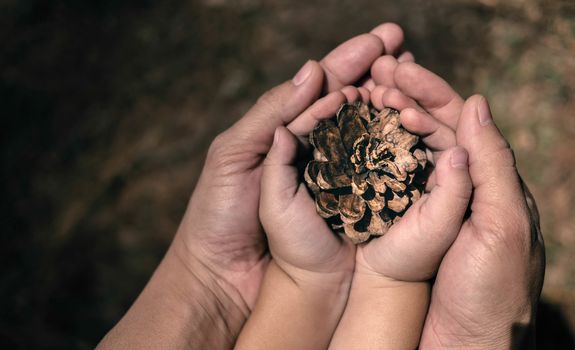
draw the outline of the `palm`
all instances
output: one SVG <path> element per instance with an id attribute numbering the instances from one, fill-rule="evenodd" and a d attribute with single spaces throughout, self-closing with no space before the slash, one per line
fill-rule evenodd
<path id="1" fill-rule="evenodd" d="M 444 255 L 458 235 L 471 193 L 471 183 L 466 167 L 454 168 L 450 166 L 450 157 L 461 150 L 454 148 L 444 152 L 444 157 L 440 158 L 437 164 L 436 172 L 437 186 L 429 193 L 425 193 L 385 235 L 370 242 L 358 248 L 356 267 L 357 272 L 371 271 L 399 281 L 425 281 L 433 277 Z"/>
<path id="2" fill-rule="evenodd" d="M 514 268 L 507 264 L 516 258 L 508 255 L 515 253 L 506 249 L 502 249 L 497 245 L 484 241 L 480 238 L 483 233 L 476 231 L 470 219 L 464 224 L 458 237 L 446 255 L 438 272 L 433 289 L 433 297 L 435 305 L 430 311 L 428 316 L 430 320 L 436 319 L 441 314 L 455 315 L 452 326 L 444 323 L 443 327 L 461 326 L 474 320 L 485 320 L 485 315 L 497 315 L 499 310 L 489 309 L 495 303 L 486 303 L 485 301 L 492 293 L 496 292 L 502 300 L 508 299 L 500 294 L 518 295 L 514 287 L 522 288 L 521 280 L 525 278 L 526 271 L 510 271 L 506 284 L 506 288 L 500 289 L 501 270 Z"/>
<path id="3" fill-rule="evenodd" d="M 354 82 L 366 74 L 372 64 L 385 50 L 394 51 L 402 44 L 402 32 L 396 25 L 384 24 L 374 30 L 374 34 L 364 34 L 345 42 L 326 56 L 319 64 L 311 62 L 312 72 L 301 86 L 296 86 L 291 82 L 287 82 L 263 96 L 249 112 L 229 130 L 220 135 L 211 147 L 204 170 L 195 190 L 176 238 L 181 244 L 173 244 L 178 247 L 184 247 L 184 253 L 194 257 L 232 288 L 237 291 L 250 309 L 254 304 L 269 257 L 266 243 L 258 216 L 258 209 L 263 157 L 270 148 L 275 128 L 287 124 L 318 98 L 325 83 L 328 91 L 334 91 Z M 324 78 L 322 68 L 330 72 Z"/>
<path id="4" fill-rule="evenodd" d="M 402 281 L 422 281 L 428 279 L 430 274 L 430 270 L 435 268 L 437 264 L 429 261 L 428 257 L 425 257 L 420 254 L 412 254 L 409 252 L 421 252 L 422 245 L 427 245 L 431 242 L 417 242 L 413 239 L 418 236 L 425 237 L 424 233 L 418 231 L 423 226 L 419 223 L 426 220 L 421 214 L 421 204 L 428 199 L 429 194 L 424 194 L 420 200 L 410 207 L 400 221 L 392 226 L 384 236 L 374 239 L 362 245 L 358 246 L 356 257 L 356 273 L 362 274 L 367 273 L 376 273 L 395 280 Z M 427 265 L 435 265 L 430 269 Z"/>
<path id="5" fill-rule="evenodd" d="M 532 198 L 518 176 L 512 153 L 507 143 L 493 124 L 487 103 L 482 97 L 476 96 L 464 101 L 446 82 L 436 75 L 413 63 L 399 64 L 387 58 L 372 69 L 376 83 L 386 84 L 394 92 L 384 94 L 382 103 L 397 104 L 399 108 L 415 107 L 401 121 L 412 131 L 423 135 L 425 142 L 439 152 L 456 144 L 465 148 L 469 153 L 470 173 L 474 190 L 470 216 L 464 223 L 457 238 L 443 259 L 436 278 L 429 312 L 422 337 L 422 347 L 453 346 L 464 344 L 468 340 L 492 342 L 498 336 L 508 346 L 511 331 L 510 323 L 518 323 L 525 327 L 530 323 L 541 287 L 544 267 L 544 250 L 538 223 L 538 215 Z"/>
<path id="6" fill-rule="evenodd" d="M 233 272 L 228 281 L 235 286 L 250 309 L 254 306 L 257 295 L 257 289 L 250 286 L 259 286 L 264 273 L 266 264 L 269 259 L 264 234 L 258 219 L 258 207 L 260 191 L 261 165 L 256 166 L 252 170 L 246 167 L 247 163 L 240 161 L 221 167 L 211 168 L 208 163 L 190 203 L 188 214 L 184 220 L 196 223 L 202 223 L 200 227 L 196 224 L 190 234 L 183 236 L 187 246 L 194 246 L 194 240 L 200 240 L 204 243 L 202 249 L 206 250 L 208 262 L 216 272 L 225 271 Z M 251 164 L 262 164 L 261 157 L 246 154 L 245 159 Z M 196 198 L 209 198 L 202 201 L 201 206 L 196 204 Z M 218 154 L 219 159 L 225 159 L 230 156 L 226 154 Z"/>

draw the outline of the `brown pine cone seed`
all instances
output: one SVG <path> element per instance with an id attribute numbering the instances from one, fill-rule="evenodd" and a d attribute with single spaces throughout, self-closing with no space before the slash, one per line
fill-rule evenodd
<path id="1" fill-rule="evenodd" d="M 401 126 L 398 111 L 388 107 L 378 111 L 363 103 L 357 102 L 353 104 L 343 104 L 334 118 L 321 121 L 310 135 L 310 142 L 314 148 L 313 159 L 306 166 L 304 178 L 309 188 L 313 193 L 319 215 L 326 219 L 335 230 L 341 230 L 356 243 L 364 242 L 373 236 L 380 236 L 386 233 L 391 225 L 396 222 L 415 201 L 420 198 L 425 186 L 426 177 L 424 171 L 427 161 L 425 148 L 417 136 L 410 133 Z"/>

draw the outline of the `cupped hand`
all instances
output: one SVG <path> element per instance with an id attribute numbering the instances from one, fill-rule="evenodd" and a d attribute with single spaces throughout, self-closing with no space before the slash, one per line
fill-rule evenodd
<path id="1" fill-rule="evenodd" d="M 472 188 L 468 165 L 468 154 L 463 148 L 455 146 L 445 150 L 435 161 L 433 172 L 437 184 L 428 192 L 423 194 L 384 235 L 357 246 L 355 268 L 352 286 L 346 309 L 329 348 L 338 349 L 356 348 L 361 349 L 376 348 L 410 349 L 417 347 L 429 301 L 429 281 L 435 274 L 443 257 L 459 233 L 470 200 Z M 372 104 L 380 107 L 378 101 L 373 100 L 377 95 L 372 95 Z M 372 92 L 377 92 L 382 87 L 376 86 Z"/>
<path id="2" fill-rule="evenodd" d="M 298 157 L 304 154 L 305 146 L 298 138 L 309 134 L 320 119 L 331 118 L 343 102 L 352 102 L 361 97 L 365 102 L 369 97 L 368 89 L 349 87 L 330 94 L 316 102 L 286 127 L 281 126 L 276 129 L 272 145 L 264 161 L 261 179 L 260 218 L 267 237 L 271 256 L 257 303 L 235 344 L 238 349 L 317 349 L 326 348 L 340 319 L 348 298 L 353 272 L 355 256 L 355 247 L 349 239 L 335 235 L 325 221 L 316 213 L 315 204 L 305 184 L 301 180 L 297 166 L 307 159 Z"/>
<path id="3" fill-rule="evenodd" d="M 468 155 L 466 149 L 454 145 L 439 154 L 434 154 L 432 175 L 435 185 L 410 207 L 399 221 L 391 227 L 386 234 L 358 247 L 356 273 L 378 274 L 396 281 L 425 281 L 431 279 L 435 274 L 443 257 L 459 233 L 471 196 L 472 189 L 468 166 Z M 381 96 L 378 92 L 382 90 L 382 86 L 376 86 L 372 98 L 372 104 L 382 109 Z"/>
<path id="4" fill-rule="evenodd" d="M 371 65 L 384 51 L 391 52 L 397 51 L 403 40 L 403 34 L 396 25 L 385 24 L 375 29 L 373 34 L 364 34 L 347 41 L 330 53 L 320 62 L 309 61 L 293 79 L 267 92 L 258 101 L 235 125 L 217 137 L 210 148 L 205 165 L 169 254 L 174 254 L 192 273 L 200 266 L 216 279 L 218 284 L 245 312 L 249 312 L 256 300 L 265 268 L 269 260 L 266 243 L 258 216 L 258 207 L 260 195 L 260 182 L 263 161 L 270 148 L 276 128 L 289 123 L 319 97 L 323 89 L 333 91 L 355 82 L 366 75 Z M 296 124 L 295 129 L 307 126 Z"/>
<path id="5" fill-rule="evenodd" d="M 368 89 L 348 86 L 319 100 L 285 128 L 280 126 L 276 131 L 273 144 L 263 164 L 263 171 L 261 187 L 260 218 L 267 236 L 273 262 L 292 278 L 297 280 L 301 276 L 312 276 L 316 279 L 326 276 L 341 275 L 350 282 L 353 271 L 355 252 L 355 246 L 347 237 L 336 235 L 324 220 L 317 214 L 315 203 L 306 186 L 301 180 L 297 166 L 300 161 L 297 157 L 306 146 L 297 139 L 304 140 L 320 120 L 334 116 L 343 102 L 354 102 L 360 99 L 367 103 L 369 99 Z M 339 276 L 335 280 L 342 280 Z"/>
<path id="6" fill-rule="evenodd" d="M 421 348 L 455 347 L 466 348 L 516 348 L 533 344 L 532 334 L 537 303 L 542 286 L 545 262 L 543 242 L 539 226 L 539 218 L 534 200 L 518 174 L 512 150 L 496 126 L 486 99 L 480 96 L 474 96 L 465 101 L 442 79 L 414 63 L 400 63 L 389 57 L 378 59 L 371 69 L 375 82 L 385 86 L 381 92 L 375 92 L 384 104 L 402 109 L 401 119 L 404 126 L 414 132 L 424 135 L 423 140 L 439 154 L 456 145 L 464 148 L 469 153 L 469 170 L 473 187 L 473 195 L 469 212 L 456 239 L 442 261 L 432 291 L 432 299 L 421 340 Z M 438 171 L 429 187 L 442 186 Z"/>

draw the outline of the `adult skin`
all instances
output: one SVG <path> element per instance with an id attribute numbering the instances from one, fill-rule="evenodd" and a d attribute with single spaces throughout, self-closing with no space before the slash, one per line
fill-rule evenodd
<path id="1" fill-rule="evenodd" d="M 288 123 L 315 101 L 324 90 L 333 91 L 355 82 L 366 75 L 374 61 L 384 53 L 396 53 L 403 42 L 403 33 L 396 24 L 383 24 L 368 34 L 360 35 L 339 46 L 319 62 L 308 61 L 293 79 L 265 93 L 241 120 L 215 139 L 210 148 L 204 168 L 172 245 L 147 285 L 125 316 L 99 344 L 99 349 L 114 348 L 165 349 L 204 348 L 215 349 L 232 347 L 239 332 L 255 303 L 269 258 L 267 247 L 258 217 L 262 162 L 271 145 L 275 129 Z"/>
<path id="2" fill-rule="evenodd" d="M 287 123 L 312 102 L 297 98 L 313 91 L 319 96 L 325 69 L 327 90 L 333 90 L 358 80 L 373 60 L 383 52 L 394 52 L 401 44 L 401 32 L 394 25 L 384 25 L 373 31 L 374 35 L 360 36 L 333 51 L 318 65 L 314 62 L 308 63 L 308 72 L 266 94 L 243 119 L 219 137 L 211 148 L 205 168 L 173 244 L 146 288 L 127 314 L 102 342 L 101 347 L 168 348 L 230 348 L 256 299 L 268 257 L 257 215 L 257 200 L 259 193 L 260 164 L 271 143 L 275 127 Z M 387 56 L 375 62 L 365 86 L 384 85 L 389 88 L 382 92 L 382 103 L 400 108 L 413 107 L 402 113 L 402 123 L 413 131 L 425 134 L 425 142 L 435 148 L 436 155 L 458 143 L 468 151 L 474 194 L 470 216 L 441 264 L 432 292 L 432 299 L 421 342 L 421 348 L 445 346 L 468 348 L 509 348 L 529 339 L 527 331 L 533 326 L 536 304 L 543 280 L 544 254 L 534 202 L 518 178 L 511 151 L 491 121 L 485 122 L 488 109 L 480 97 L 471 98 L 463 109 L 463 100 L 440 78 L 412 63 L 399 64 Z M 403 55 L 401 60 L 410 61 L 410 55 Z"/>
<path id="3" fill-rule="evenodd" d="M 402 110 L 401 117 L 402 124 L 411 131 L 425 135 L 424 140 L 437 155 L 456 144 L 466 149 L 469 155 L 469 168 L 473 189 L 470 212 L 453 244 L 442 261 L 432 291 L 432 297 L 419 348 L 462 348 L 501 349 L 534 347 L 534 324 L 536 309 L 542 286 L 545 266 L 544 245 L 539 226 L 539 217 L 534 199 L 518 175 L 512 150 L 496 126 L 486 99 L 481 96 L 473 96 L 465 101 L 441 78 L 412 62 L 402 63 L 387 55 L 377 60 L 372 68 L 372 76 L 375 82 L 386 87 L 372 92 L 382 103 Z M 435 180 L 432 176 L 429 187 L 434 187 Z"/>

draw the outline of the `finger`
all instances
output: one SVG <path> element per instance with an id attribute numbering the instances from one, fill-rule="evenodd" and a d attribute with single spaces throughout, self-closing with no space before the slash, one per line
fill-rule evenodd
<path id="1" fill-rule="evenodd" d="M 320 120 L 332 118 L 335 115 L 340 105 L 347 101 L 347 97 L 340 91 L 336 91 L 331 93 L 315 102 L 315 103 L 303 112 L 287 126 L 291 133 L 301 137 L 306 136 L 313 130 Z"/>
<path id="2" fill-rule="evenodd" d="M 399 63 L 408 62 L 415 62 L 415 58 L 413 54 L 411 52 L 407 51 L 405 52 L 404 52 L 400 55 L 399 55 L 397 59 Z"/>
<path id="3" fill-rule="evenodd" d="M 387 88 L 384 92 L 381 97 L 381 101 L 384 106 L 390 107 L 400 111 L 407 108 L 410 108 L 418 110 L 423 111 L 419 105 L 412 99 L 408 97 L 401 92 L 397 89 L 393 88 Z"/>
<path id="4" fill-rule="evenodd" d="M 466 149 L 469 153 L 470 173 L 474 189 L 474 200 L 472 206 L 472 225 L 481 228 L 483 232 L 495 232 L 508 234 L 521 233 L 526 230 L 530 231 L 527 205 L 520 179 L 515 166 L 515 159 L 508 143 L 494 123 L 488 103 L 484 97 L 477 95 L 471 97 L 465 102 L 456 133 L 457 143 Z"/>
<path id="5" fill-rule="evenodd" d="M 393 55 L 397 53 L 401 47 L 404 41 L 404 35 L 403 31 L 400 26 L 394 23 L 384 23 L 374 28 L 370 33 L 380 38 L 384 45 L 385 49 L 385 53 L 389 55 Z"/>
<path id="6" fill-rule="evenodd" d="M 371 75 L 373 80 L 376 85 L 382 85 L 388 87 L 397 88 L 396 83 L 394 77 L 394 73 L 399 63 L 396 58 L 390 55 L 385 55 L 378 58 L 373 64 L 371 68 Z"/>
<path id="7" fill-rule="evenodd" d="M 345 42 L 326 55 L 326 57 L 319 62 L 325 72 L 326 78 L 326 87 L 327 91 L 333 91 L 338 90 L 347 85 L 353 84 L 368 72 L 372 64 L 384 51 L 384 45 L 378 36 L 371 34 L 364 34 L 353 38 Z"/>
<path id="8" fill-rule="evenodd" d="M 383 95 L 388 88 L 389 87 L 387 87 L 383 85 L 378 85 L 371 91 L 370 98 L 371 102 L 373 106 L 374 107 L 379 110 L 381 110 L 385 107 L 383 103 L 383 98 L 382 100 Z"/>
<path id="9" fill-rule="evenodd" d="M 427 159 L 432 162 L 441 157 L 444 151 L 456 145 L 455 132 L 440 121 L 432 117 L 428 113 L 412 108 L 408 108 L 400 111 L 400 116 L 401 124 L 409 131 L 420 136 L 422 140 L 431 152 Z M 435 187 L 436 181 L 436 174 L 432 169 L 426 183 L 426 192 L 430 192 Z"/>
<path id="10" fill-rule="evenodd" d="M 419 135 L 428 148 L 435 152 L 441 152 L 456 145 L 455 132 L 450 128 L 425 112 L 412 108 L 406 108 L 400 111 L 400 120 L 404 128 L 413 133 Z"/>
<path id="11" fill-rule="evenodd" d="M 285 127 L 279 127 L 275 132 L 273 144 L 264 162 L 261 183 L 260 214 L 262 224 L 266 232 L 272 251 L 281 252 L 291 252 L 281 256 L 292 256 L 299 266 L 309 260 L 310 256 L 314 256 L 314 261 L 325 261 L 341 248 L 341 242 L 329 228 L 324 220 L 316 213 L 315 204 L 304 184 L 298 182 L 298 173 L 295 164 L 298 145 L 297 139 Z M 318 243 L 322 247 L 321 251 L 310 251 L 310 247 L 317 247 Z M 288 235 L 284 228 L 292 227 Z"/>
<path id="12" fill-rule="evenodd" d="M 308 61 L 294 77 L 291 81 L 286 82 L 272 89 L 259 98 L 257 102 L 227 133 L 227 137 L 235 144 L 249 144 L 254 153 L 266 153 L 272 141 L 275 129 L 290 122 L 294 119 L 315 101 L 320 94 L 324 76 L 323 71 L 318 63 L 314 61 Z"/>
<path id="13" fill-rule="evenodd" d="M 361 88 L 362 87 L 368 90 L 368 91 L 372 91 L 375 87 L 376 85 L 373 79 L 371 77 L 367 79 L 361 84 Z"/>
<path id="14" fill-rule="evenodd" d="M 261 182 L 262 192 L 262 208 L 273 208 L 278 212 L 285 210 L 286 203 L 290 203 L 297 192 L 298 186 L 297 171 L 294 166 L 297 153 L 298 141 L 285 127 L 278 127 L 274 134 L 273 143 L 264 161 L 264 169 Z M 269 197 L 275 197 L 276 201 L 272 199 L 268 201 Z"/>
<path id="15" fill-rule="evenodd" d="M 415 63 L 411 62 L 403 62 L 398 65 L 394 72 L 394 78 L 395 84 L 400 91 L 414 100 L 435 118 L 455 130 L 463 104 L 463 99 L 452 89 L 448 83 L 438 76 Z"/>
<path id="16" fill-rule="evenodd" d="M 365 258 L 381 273 L 389 277 L 412 281 L 421 281 L 431 278 L 436 272 L 442 258 L 458 235 L 472 192 L 472 187 L 469 173 L 467 152 L 462 147 L 454 147 L 444 153 L 438 161 L 436 169 L 436 178 L 437 184 L 430 194 L 426 194 L 408 210 L 402 219 L 389 230 L 387 234 L 365 246 Z"/>
<path id="17" fill-rule="evenodd" d="M 343 88 L 342 87 L 341 92 L 345 95 L 348 102 L 353 102 L 357 101 L 360 97 L 361 96 L 357 88 L 353 86 L 347 86 Z"/>
<path id="18" fill-rule="evenodd" d="M 363 87 L 359 87 L 358 90 L 361 96 L 361 98 L 362 102 L 367 103 L 369 102 L 370 98 L 370 92 L 367 88 Z"/>

